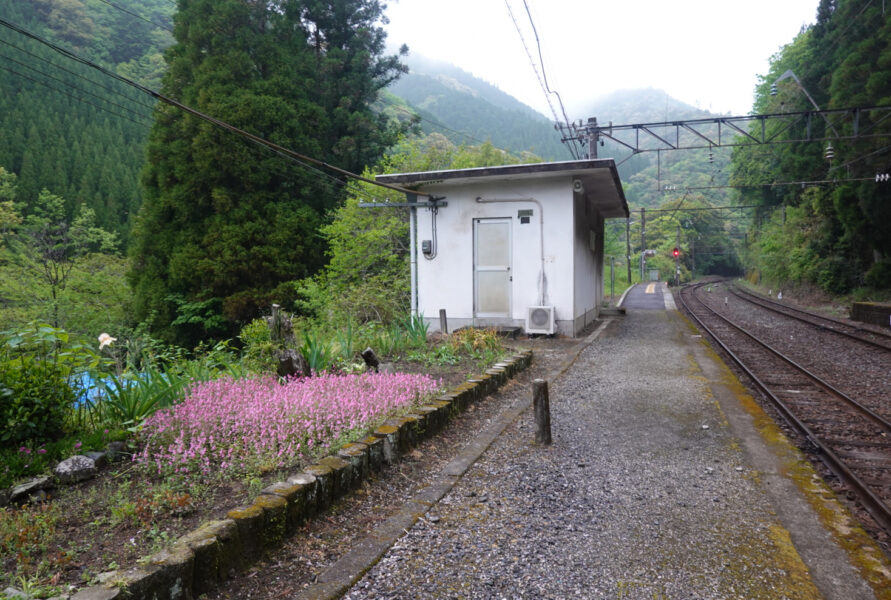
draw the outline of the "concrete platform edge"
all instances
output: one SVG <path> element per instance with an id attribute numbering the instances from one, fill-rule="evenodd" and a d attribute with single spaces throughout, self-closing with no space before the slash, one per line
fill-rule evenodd
<path id="1" fill-rule="evenodd" d="M 717 405 L 753 467 L 759 471 L 763 489 L 769 498 L 782 525 L 786 528 L 795 549 L 821 594 L 827 599 L 850 600 L 861 598 L 890 599 L 891 595 L 886 583 L 891 577 L 891 565 L 874 541 L 864 532 L 807 460 L 761 408 L 730 369 L 701 336 L 692 324 L 679 312 L 671 311 L 688 343 L 696 363 L 707 382 Z"/>

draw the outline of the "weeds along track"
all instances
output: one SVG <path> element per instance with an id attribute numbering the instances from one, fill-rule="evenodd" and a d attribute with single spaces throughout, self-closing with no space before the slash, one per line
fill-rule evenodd
<path id="1" fill-rule="evenodd" d="M 891 363 L 891 352 L 838 334 L 825 328 L 794 320 L 783 312 L 770 311 L 731 293 L 725 283 L 705 283 L 685 287 L 679 292 L 680 304 L 687 313 L 717 344 L 743 372 L 745 376 L 784 420 L 800 448 L 829 468 L 828 483 L 853 503 L 854 512 L 887 553 L 891 554 L 891 423 L 886 399 L 889 395 L 888 368 Z"/>

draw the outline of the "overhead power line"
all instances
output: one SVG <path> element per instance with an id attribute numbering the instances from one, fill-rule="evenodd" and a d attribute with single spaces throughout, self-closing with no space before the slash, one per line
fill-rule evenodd
<path id="1" fill-rule="evenodd" d="M 108 0 L 98 0 L 118 10 L 150 24 L 154 26 L 167 31 L 173 34 L 173 29 L 165 25 L 151 21 L 151 20 L 139 14 L 129 10 Z"/>
<path id="2" fill-rule="evenodd" d="M 569 126 L 569 120 L 564 107 L 561 96 L 556 90 L 552 90 L 548 82 L 543 57 L 540 39 L 528 4 L 527 0 L 523 0 L 523 4 L 525 8 L 529 21 L 533 31 L 537 46 L 543 81 L 547 92 L 556 96 L 565 122 Z"/>
<path id="3" fill-rule="evenodd" d="M 677 211 L 690 212 L 716 210 L 732 210 L 752 208 L 758 208 L 760 205 L 736 205 L 734 206 L 708 207 L 673 208 L 667 209 L 646 209 L 646 213 L 671 212 L 675 212 Z M 632 210 L 629 212 L 641 212 L 641 208 L 636 210 Z"/>
<path id="4" fill-rule="evenodd" d="M 151 110 L 155 107 L 153 104 L 141 102 L 136 98 L 127 95 L 118 90 L 108 87 L 81 74 L 57 64 L 25 49 L 0 39 L 0 43 L 16 50 L 40 61 L 54 68 L 65 72 L 72 76 L 90 83 L 99 87 L 110 93 Z M 30 69 L 34 69 L 30 65 L 26 65 Z"/>
<path id="5" fill-rule="evenodd" d="M 234 133 L 259 145 L 266 147 L 302 164 L 307 163 L 335 172 L 355 180 L 402 193 L 425 197 L 434 200 L 432 195 L 419 192 L 367 178 L 323 161 L 281 146 L 186 105 L 116 73 L 59 46 L 0 17 L 0 25 L 45 45 L 61 55 L 94 69 L 105 75 L 134 88 L 162 102 L 216 126 Z"/>
<path id="6" fill-rule="evenodd" d="M 101 96 L 90 91 L 71 84 L 58 77 L 35 68 L 31 66 L 0 53 L 0 58 L 4 59 L 28 70 L 32 72 L 48 78 L 57 82 L 68 88 L 76 90 L 129 113 L 139 118 L 151 120 L 150 116 L 139 112 L 117 103 L 106 99 Z"/>
<path id="7" fill-rule="evenodd" d="M 860 182 L 869 181 L 878 182 L 875 175 L 870 177 L 866 177 L 835 179 L 811 180 L 766 183 L 760 184 L 731 184 L 708 186 L 697 186 L 685 187 L 682 189 L 691 191 L 700 190 L 723 189 L 743 189 L 768 188 L 778 186 L 796 186 L 819 185 L 833 184 L 849 182 Z"/>
<path id="8" fill-rule="evenodd" d="M 0 65 L 0 69 L 21 78 L 42 86 L 70 97 L 75 100 L 89 105 L 120 118 L 125 119 L 135 124 L 145 127 L 150 127 L 151 121 L 138 121 L 129 116 L 117 113 L 107 108 L 83 98 L 74 95 L 64 90 L 51 85 L 44 81 L 39 80 L 19 72 L 14 69 Z"/>
<path id="9" fill-rule="evenodd" d="M 505 0 L 505 4 L 516 29 L 534 72 L 556 123 L 564 123 L 571 132 L 573 127 L 566 114 L 560 95 L 555 91 L 551 90 L 547 80 L 539 36 L 530 10 L 526 0 L 523 3 L 536 40 L 539 58 L 539 65 L 537 65 L 527 45 L 520 26 L 510 5 L 509 0 Z M 562 122 L 553 106 L 551 99 L 552 94 L 557 97 L 563 118 Z M 578 160 L 580 156 L 577 148 L 571 143 L 567 146 L 573 158 Z M 563 144 L 571 140 L 573 136 L 569 138 L 561 135 Z"/>

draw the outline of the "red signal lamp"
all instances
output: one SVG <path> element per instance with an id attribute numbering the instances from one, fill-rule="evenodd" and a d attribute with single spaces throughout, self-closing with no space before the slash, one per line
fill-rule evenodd
<path id="1" fill-rule="evenodd" d="M 675 257 L 679 257 L 680 252 L 678 248 L 676 247 L 675 247 L 672 252 L 672 255 Z"/>

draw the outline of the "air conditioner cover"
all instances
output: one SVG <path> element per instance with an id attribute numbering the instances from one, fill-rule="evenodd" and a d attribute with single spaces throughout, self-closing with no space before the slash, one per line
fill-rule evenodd
<path id="1" fill-rule="evenodd" d="M 545 334 L 550 335 L 555 332 L 555 318 L 553 306 L 531 306 L 527 308 L 526 329 L 526 334 Z"/>

